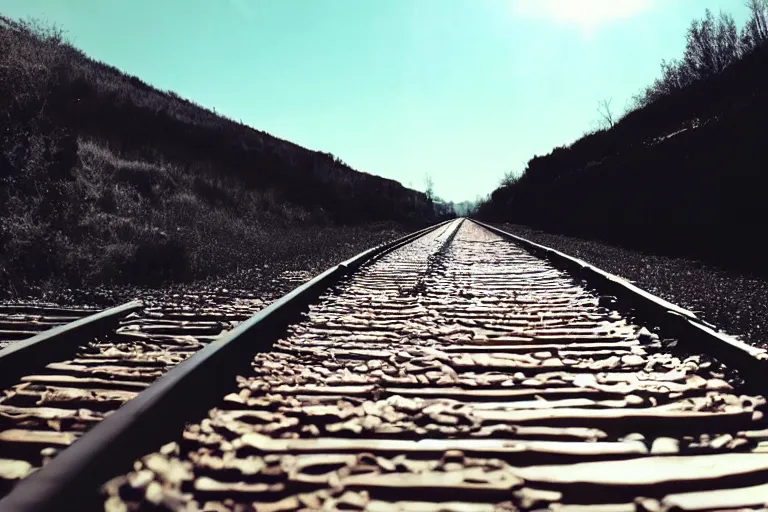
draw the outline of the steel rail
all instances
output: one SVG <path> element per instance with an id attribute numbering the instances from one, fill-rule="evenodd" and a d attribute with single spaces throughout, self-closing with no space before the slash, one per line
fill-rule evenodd
<path id="1" fill-rule="evenodd" d="M 699 318 L 695 313 L 656 296 L 636 286 L 622 278 L 604 271 L 579 259 L 476 220 L 470 220 L 504 238 L 512 240 L 535 255 L 549 260 L 552 264 L 584 279 L 602 293 L 614 295 L 617 299 L 617 306 L 626 310 L 633 309 L 637 313 L 657 324 L 668 333 L 678 337 L 680 342 L 686 344 L 687 348 L 711 355 L 739 371 L 744 378 L 747 386 L 757 390 L 762 394 L 768 394 L 764 377 L 768 371 L 768 351 L 747 344 L 727 334 L 717 331 L 715 327 Z"/>
<path id="2" fill-rule="evenodd" d="M 83 344 L 84 339 L 112 326 L 125 316 L 143 307 L 143 303 L 139 301 L 132 301 L 42 332 L 28 339 L 11 344 L 0 351 L 0 389 L 18 381 L 20 377 L 39 367 L 44 366 L 45 362 L 56 360 L 69 354 L 78 346 Z"/>
<path id="3" fill-rule="evenodd" d="M 235 503 L 260 510 L 298 507 L 432 510 L 518 507 L 525 510 L 600 504 L 602 509 L 671 509 L 668 503 L 688 503 L 697 489 L 713 490 L 705 502 L 723 505 L 738 492 L 740 507 L 762 502 L 753 487 L 766 473 L 764 397 L 745 393 L 736 376 L 698 350 L 685 351 L 661 341 L 675 336 L 665 330 L 648 336 L 659 324 L 649 320 L 626 299 L 602 293 L 573 265 L 573 272 L 558 271 L 551 261 L 475 223 L 457 221 L 354 275 L 323 296 L 265 353 L 254 355 L 246 372 L 237 374 L 237 391 L 230 387 L 207 413 L 195 419 L 163 449 L 141 453 L 130 470 L 105 484 L 100 499 L 102 508 L 151 509 L 161 496 L 169 507 L 226 508 Z M 174 478 L 163 467 L 190 468 Z"/>
<path id="4" fill-rule="evenodd" d="M 327 270 L 266 307 L 231 331 L 223 338 L 212 343 L 161 377 L 151 386 L 93 428 L 44 467 L 21 481 L 0 502 L 0 511 L 9 512 L 59 510 L 76 507 L 79 511 L 97 507 L 97 487 L 111 477 L 129 468 L 136 457 L 172 439 L 188 420 L 202 416 L 233 385 L 229 378 L 250 365 L 252 355 L 270 350 L 272 345 L 309 304 L 350 273 L 390 252 L 448 224 L 450 220 L 432 226 L 363 252 Z"/>

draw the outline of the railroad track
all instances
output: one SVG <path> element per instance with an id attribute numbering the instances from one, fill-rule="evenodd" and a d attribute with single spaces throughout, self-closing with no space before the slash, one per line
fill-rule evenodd
<path id="1" fill-rule="evenodd" d="M 0 511 L 98 508 L 113 511 L 165 508 L 175 510 L 362 510 L 467 511 L 520 510 L 584 511 L 765 510 L 768 505 L 768 429 L 765 418 L 765 353 L 716 332 L 689 312 L 647 294 L 614 277 L 561 254 L 465 220 L 457 220 L 369 252 L 324 273 L 200 350 L 94 427 L 77 442 L 20 482 L 0 503 Z M 28 462 L 25 451 L 12 459 L 23 469 Z"/>
<path id="2" fill-rule="evenodd" d="M 265 301 L 247 293 L 230 293 L 226 290 L 213 295 L 191 294 L 160 298 L 148 297 L 145 302 L 134 301 L 103 311 L 80 308 L 64 308 L 52 306 L 4 305 L 0 309 L 5 316 L 0 321 L 15 323 L 18 340 L 10 340 L 0 353 L 0 385 L 4 389 L 0 401 L 0 497 L 8 492 L 21 477 L 41 467 L 93 426 L 145 389 L 160 376 L 262 308 Z"/>
<path id="3" fill-rule="evenodd" d="M 10 345 L 14 342 L 32 337 L 46 330 L 75 321 L 98 312 L 98 309 L 90 308 L 61 307 L 53 304 L 24 304 L 18 303 L 0 304 L 0 349 Z"/>

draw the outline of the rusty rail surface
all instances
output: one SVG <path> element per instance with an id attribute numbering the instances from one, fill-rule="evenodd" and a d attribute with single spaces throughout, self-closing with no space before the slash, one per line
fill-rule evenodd
<path id="1" fill-rule="evenodd" d="M 197 353 L 99 424 L 0 501 L 0 509 L 12 511 L 98 507 L 109 510 L 379 510 L 458 511 L 541 510 L 573 512 L 753 509 L 765 506 L 768 489 L 768 425 L 757 371 L 764 366 L 764 354 L 710 328 L 692 314 L 577 260 L 490 227 L 458 219 L 328 271 Z"/>

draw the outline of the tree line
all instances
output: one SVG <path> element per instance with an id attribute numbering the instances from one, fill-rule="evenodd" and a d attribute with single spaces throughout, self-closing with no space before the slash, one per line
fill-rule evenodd
<path id="1" fill-rule="evenodd" d="M 686 44 L 682 57 L 669 60 L 661 59 L 661 75 L 632 98 L 629 109 L 619 116 L 613 111 L 611 99 L 599 100 L 597 108 L 597 130 L 587 131 L 584 136 L 569 146 L 555 147 L 551 155 L 559 154 L 564 150 L 586 146 L 591 138 L 601 132 L 622 131 L 621 137 L 628 138 L 637 137 L 640 130 L 643 136 L 662 131 L 667 127 L 660 124 L 670 122 L 658 115 L 659 105 L 689 96 L 696 84 L 724 73 L 731 65 L 759 54 L 764 54 L 768 48 L 768 0 L 746 0 L 745 5 L 749 10 L 749 18 L 740 30 L 729 12 L 721 11 L 716 15 L 709 9 L 705 10 L 703 18 L 692 20 L 686 32 Z M 513 170 L 506 173 L 500 181 L 499 189 L 516 186 L 536 171 L 537 164 L 545 157 L 534 156 L 522 173 Z M 672 122 L 679 122 L 696 108 L 688 108 L 682 115 L 676 115 Z M 647 121 L 654 116 L 658 122 Z M 481 202 L 488 203 L 490 196 Z M 628 129 L 621 125 L 631 125 Z"/>
<path id="2" fill-rule="evenodd" d="M 754 233 L 763 231 L 768 221 L 768 206 L 762 194 L 768 186 L 768 175 L 763 171 L 768 152 L 763 140 L 764 122 L 768 107 L 768 0 L 748 0 L 749 17 L 745 25 L 739 28 L 730 14 L 705 11 L 703 18 L 692 20 L 686 31 L 684 52 L 680 58 L 662 62 L 660 76 L 634 97 L 634 104 L 622 116 L 613 116 L 609 100 L 599 104 L 601 126 L 568 145 L 555 148 L 547 155 L 532 157 L 522 174 L 508 172 L 497 189 L 479 207 L 478 216 L 487 220 L 516 222 L 579 236 L 593 237 L 655 251 L 680 252 L 699 258 L 742 263 L 752 257 L 755 269 L 762 267 Z M 741 251 L 730 250 L 728 243 L 740 245 Z"/>
<path id="3" fill-rule="evenodd" d="M 434 188 L 434 181 L 431 175 L 427 173 L 424 178 L 425 193 L 429 205 L 433 212 L 436 219 L 443 220 L 458 217 L 468 217 L 476 214 L 482 201 L 479 197 L 475 201 L 467 200 L 459 202 L 447 201 L 435 195 Z"/>
<path id="4" fill-rule="evenodd" d="M 750 11 L 750 17 L 740 32 L 731 14 L 722 11 L 716 16 L 707 8 L 703 19 L 694 19 L 687 30 L 686 45 L 682 58 L 661 61 L 661 76 L 634 98 L 635 107 L 640 108 L 652 103 L 658 99 L 684 89 L 695 82 L 721 73 L 730 65 L 759 48 L 763 48 L 768 40 L 768 0 L 748 0 L 747 5 Z"/>

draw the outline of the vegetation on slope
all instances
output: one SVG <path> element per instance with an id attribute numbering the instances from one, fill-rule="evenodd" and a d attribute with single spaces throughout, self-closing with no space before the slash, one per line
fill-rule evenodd
<path id="1" fill-rule="evenodd" d="M 419 224 L 435 220 L 436 214 L 432 199 L 397 182 L 353 170 L 331 154 L 311 151 L 223 117 L 169 92 L 158 91 L 139 79 L 91 59 L 65 42 L 60 31 L 31 22 L 16 22 L 0 17 L 0 287 L 7 289 L 53 280 L 72 286 L 115 281 L 149 283 L 198 278 L 291 253 L 290 229 L 344 224 L 393 222 Z"/>
<path id="2" fill-rule="evenodd" d="M 634 246 L 701 257 L 727 264 L 762 266 L 759 235 L 763 232 L 768 218 L 768 203 L 763 198 L 768 182 L 765 164 L 768 160 L 768 149 L 763 140 L 763 124 L 768 115 L 768 0 L 750 0 L 752 17 L 740 33 L 731 17 L 722 13 L 717 18 L 708 11 L 702 20 L 694 20 L 688 30 L 685 54 L 681 60 L 662 63 L 662 76 L 636 98 L 636 107 L 614 123 L 609 117 L 605 127 L 547 155 L 534 157 L 520 177 L 509 176 L 481 207 L 479 215 L 487 220 L 510 221 L 581 236 L 597 237 Z"/>

